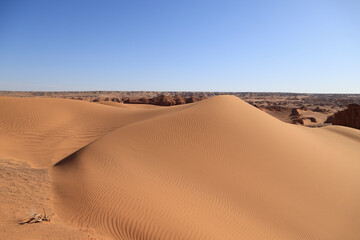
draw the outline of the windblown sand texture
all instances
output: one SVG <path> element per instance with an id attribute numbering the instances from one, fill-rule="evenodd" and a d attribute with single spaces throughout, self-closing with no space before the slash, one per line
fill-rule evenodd
<path id="1" fill-rule="evenodd" d="M 317 130 L 285 123 L 233 96 L 217 96 L 192 104 L 169 107 L 118 104 L 111 106 L 81 101 L 62 99 L 1 97 L 0 102 L 0 152 L 1 166 L 0 184 L 13 192 L 27 183 L 26 190 L 16 195 L 0 192 L 0 201 L 7 204 L 0 207 L 6 219 L 0 222 L 0 239 L 21 239 L 21 234 L 29 239 L 37 239 L 45 234 L 54 234 L 48 239 L 70 239 L 61 237 L 62 232 L 75 239 L 184 239 L 311 240 L 360 240 L 360 130 L 331 125 Z M 25 207 L 37 198 L 28 199 L 32 189 L 37 192 L 37 197 L 46 198 L 40 206 L 50 208 L 54 213 L 54 222 L 15 227 L 10 210 L 19 215 L 18 209 Z M 10 167 L 15 185 L 7 181 Z M 24 175 L 43 176 L 34 180 L 31 176 L 23 184 Z"/>

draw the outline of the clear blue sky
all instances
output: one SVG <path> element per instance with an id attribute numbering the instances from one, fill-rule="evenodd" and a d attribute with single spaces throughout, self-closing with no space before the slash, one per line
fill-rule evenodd
<path id="1" fill-rule="evenodd" d="M 298 92 L 331 92 L 360 93 L 360 0 L 355 0 L 232 0 L 141 0 L 119 0 L 115 1 L 97 0 L 25 0 L 0 0 L 0 90 L 163 90 L 214 91 L 275 91 Z"/>

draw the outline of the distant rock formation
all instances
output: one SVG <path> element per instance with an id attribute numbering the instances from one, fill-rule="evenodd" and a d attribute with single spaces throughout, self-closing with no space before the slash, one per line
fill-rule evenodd
<path id="1" fill-rule="evenodd" d="M 300 108 L 301 110 L 306 111 L 309 109 L 305 106 L 303 104 Z"/>
<path id="2" fill-rule="evenodd" d="M 179 95 L 173 96 L 175 97 L 164 95 L 160 95 L 152 98 L 129 98 L 127 97 L 122 99 L 122 102 L 128 104 L 149 104 L 161 106 L 171 106 L 197 102 L 202 100 L 206 98 L 205 96 L 195 97 L 194 96 L 188 97 L 183 97 Z"/>
<path id="3" fill-rule="evenodd" d="M 114 98 L 104 97 L 106 98 L 96 97 L 98 98 L 93 98 L 89 101 L 94 102 L 99 102 L 103 101 L 108 102 L 108 101 L 117 102 L 119 103 L 123 101 L 122 100 L 118 98 L 112 97 Z"/>
<path id="4" fill-rule="evenodd" d="M 152 98 L 151 100 L 150 98 L 150 104 L 162 106 L 171 106 L 176 105 L 176 101 L 170 96 L 160 95 L 160 96 Z"/>
<path id="5" fill-rule="evenodd" d="M 173 98 L 176 103 L 176 105 L 186 104 L 184 103 L 186 103 L 185 99 L 181 96 L 179 95 L 177 95 Z"/>
<path id="6" fill-rule="evenodd" d="M 120 99 L 113 97 L 115 98 L 111 98 L 112 103 L 113 102 L 117 102 L 120 103 L 122 101 Z"/>
<path id="7" fill-rule="evenodd" d="M 196 97 L 192 96 L 193 97 L 186 98 L 185 101 L 187 103 L 192 103 L 200 101 L 206 98 L 205 96 Z"/>
<path id="8" fill-rule="evenodd" d="M 317 123 L 317 121 L 315 117 L 305 117 L 303 118 L 304 120 L 307 119 L 309 120 L 313 123 Z"/>
<path id="9" fill-rule="evenodd" d="M 145 98 L 130 98 L 126 97 L 122 99 L 122 102 L 128 104 L 148 104 L 150 103 L 149 99 Z"/>
<path id="10" fill-rule="evenodd" d="M 302 118 L 301 118 L 299 113 L 297 109 L 296 108 L 292 108 L 291 111 L 290 115 L 289 116 L 291 120 L 292 125 L 293 124 L 297 124 L 304 125 L 304 122 Z"/>
<path id="11" fill-rule="evenodd" d="M 292 118 L 291 123 L 293 124 L 304 125 L 304 122 L 302 118 L 298 117 L 296 118 Z"/>
<path id="12" fill-rule="evenodd" d="M 270 111 L 275 111 L 279 112 L 287 110 L 289 108 L 278 106 L 267 106 L 264 108 Z"/>
<path id="13" fill-rule="evenodd" d="M 328 123 L 332 124 L 333 123 L 334 115 L 330 115 L 332 116 L 328 116 L 324 123 Z"/>
<path id="14" fill-rule="evenodd" d="M 334 114 L 333 123 L 333 125 L 339 125 L 360 129 L 360 105 L 358 104 L 349 104 L 347 109 L 342 111 L 340 111 Z"/>
<path id="15" fill-rule="evenodd" d="M 290 117 L 291 116 L 292 117 L 296 117 L 300 116 L 300 115 L 297 109 L 295 108 L 294 107 L 291 111 Z"/>
<path id="16" fill-rule="evenodd" d="M 320 113 L 326 112 L 326 109 L 322 109 L 318 107 L 317 107 L 311 111 L 316 112 L 322 112 Z"/>

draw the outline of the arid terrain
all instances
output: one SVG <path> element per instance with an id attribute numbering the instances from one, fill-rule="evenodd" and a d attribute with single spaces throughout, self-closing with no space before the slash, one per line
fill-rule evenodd
<path id="1" fill-rule="evenodd" d="M 172 92 L 150 91 L 129 91 L 125 92 L 119 91 L 95 91 L 73 92 L 11 92 L 1 91 L 0 96 L 27 97 L 38 97 L 67 98 L 95 102 L 108 105 L 118 106 L 118 103 L 133 104 L 148 104 L 166 106 L 178 105 L 200 101 L 213 96 L 224 95 L 233 95 L 260 109 L 284 122 L 312 127 L 320 127 L 332 124 L 334 114 L 338 112 L 346 109 L 349 104 L 360 104 L 360 94 L 311 94 L 289 93 L 272 93 L 250 92 Z"/>
<path id="2" fill-rule="evenodd" d="M 360 131 L 353 128 L 323 124 L 327 118 L 352 103 L 360 103 L 360 95 L 285 94 L 281 93 L 213 93 L 159 92 L 79 92 L 73 93 L 1 92 L 0 103 L 0 239 L 184 239 L 313 240 L 360 240 Z M 147 104 L 125 104 L 124 99 L 153 99 Z M 34 216 L 44 220 L 20 225 Z M 191 98 L 188 103 L 174 100 L 176 95 L 184 99 Z M 323 126 L 318 128 L 299 126 L 300 118 L 304 125 Z M 170 107 L 156 104 L 170 101 Z"/>

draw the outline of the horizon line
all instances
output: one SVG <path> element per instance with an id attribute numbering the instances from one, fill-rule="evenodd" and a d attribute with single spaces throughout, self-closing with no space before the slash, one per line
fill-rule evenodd
<path id="1" fill-rule="evenodd" d="M 56 93 L 60 93 L 67 92 L 71 93 L 82 92 L 165 92 L 163 93 L 172 92 L 185 92 L 192 93 L 190 92 L 197 93 L 264 93 L 285 94 L 327 94 L 340 95 L 344 94 L 349 95 L 360 95 L 360 93 L 348 92 L 347 93 L 343 92 L 302 92 L 280 91 L 216 91 L 196 90 L 0 90 L 0 93 L 5 92 L 37 92 Z"/>

